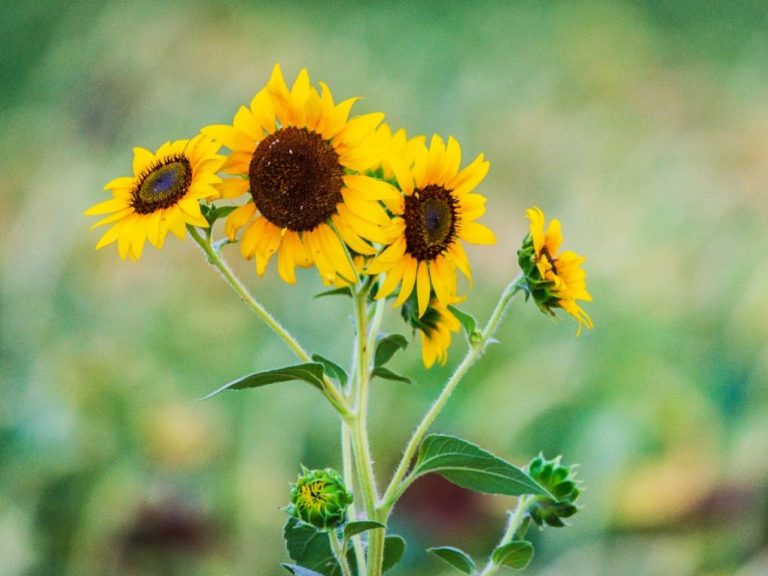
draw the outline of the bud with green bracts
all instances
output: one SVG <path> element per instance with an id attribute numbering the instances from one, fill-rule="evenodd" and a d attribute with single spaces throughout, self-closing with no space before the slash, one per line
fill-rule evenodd
<path id="1" fill-rule="evenodd" d="M 292 485 L 290 493 L 290 499 L 291 503 L 286 510 L 289 514 L 304 523 L 321 530 L 336 528 L 346 522 L 348 506 L 353 502 L 353 495 L 347 489 L 340 474 L 334 470 L 329 468 L 322 470 L 308 470 L 302 466 L 302 472 L 299 476 L 296 484 Z"/>
<path id="2" fill-rule="evenodd" d="M 575 470 L 571 467 L 562 465 L 559 456 L 551 460 L 546 459 L 541 454 L 528 464 L 528 474 L 551 493 L 555 498 L 542 496 L 536 497 L 529 506 L 528 513 L 531 519 L 540 527 L 546 526 L 559 527 L 565 526 L 564 519 L 572 516 L 580 509 L 575 503 L 580 493 L 579 483 L 575 479 Z"/>

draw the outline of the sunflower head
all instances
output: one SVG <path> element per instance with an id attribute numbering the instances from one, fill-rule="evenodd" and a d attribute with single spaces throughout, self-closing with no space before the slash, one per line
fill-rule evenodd
<path id="1" fill-rule="evenodd" d="M 455 138 L 448 138 L 447 144 L 438 136 L 433 136 L 429 149 L 419 142 L 413 143 L 412 162 L 389 159 L 402 195 L 386 204 L 395 217 L 387 230 L 393 238 L 367 268 L 369 274 L 387 273 L 376 297 L 386 297 L 399 287 L 399 294 L 395 306 L 402 305 L 416 289 L 419 318 L 426 313 L 433 291 L 442 305 L 447 305 L 456 292 L 456 268 L 460 270 L 471 280 L 470 266 L 461 241 L 487 245 L 495 242 L 494 234 L 485 226 L 474 221 L 485 213 L 485 196 L 472 192 L 486 175 L 489 165 L 482 155 L 461 170 L 461 149 Z"/>
<path id="2" fill-rule="evenodd" d="M 97 204 L 86 211 L 86 215 L 108 215 L 91 227 L 113 224 L 96 245 L 97 250 L 116 241 L 121 258 L 129 257 L 133 261 L 140 259 L 146 239 L 160 249 L 169 231 L 184 239 L 187 224 L 207 228 L 208 223 L 201 213 L 200 200 L 209 201 L 219 197 L 219 191 L 213 186 L 221 182 L 217 174 L 224 162 L 224 157 L 218 154 L 219 146 L 206 136 L 200 135 L 190 140 L 181 140 L 164 144 L 154 152 L 138 147 L 134 149 L 133 176 L 116 178 L 105 185 L 105 190 L 111 190 L 112 199 Z"/>
<path id="3" fill-rule="evenodd" d="M 376 113 L 349 118 L 354 98 L 336 104 L 327 86 L 321 82 L 319 90 L 311 85 L 307 70 L 302 70 L 289 91 L 279 66 L 275 66 L 268 84 L 256 94 L 249 106 L 240 107 L 231 125 L 208 126 L 203 131 L 232 151 L 223 170 L 234 176 L 219 185 L 222 196 L 230 198 L 247 195 L 248 201 L 229 216 L 225 229 L 231 240 L 241 232 L 241 252 L 244 257 L 255 260 L 257 273 L 263 274 L 272 256 L 277 254 L 279 275 L 288 283 L 295 282 L 295 267 L 316 265 L 325 283 L 354 282 L 358 276 L 345 245 L 358 254 L 365 256 L 377 253 L 369 242 L 387 242 L 388 236 L 381 230 L 391 219 L 379 201 L 397 198 L 397 191 L 390 185 L 366 174 L 382 163 L 385 142 L 373 134 L 384 115 Z"/>
<path id="4" fill-rule="evenodd" d="M 292 485 L 290 493 L 291 504 L 286 509 L 289 514 L 299 520 L 320 530 L 326 530 L 334 528 L 346 522 L 348 506 L 353 502 L 353 495 L 347 489 L 339 473 L 329 468 L 322 470 L 309 470 L 302 467 L 302 472 L 299 476 L 296 484 Z"/>
<path id="5" fill-rule="evenodd" d="M 545 220 L 543 212 L 538 208 L 532 208 L 525 213 L 530 221 L 530 230 L 518 251 L 518 261 L 523 273 L 523 287 L 543 312 L 554 315 L 554 308 L 561 308 L 578 320 L 578 334 L 584 326 L 590 330 L 593 326 L 593 322 L 587 313 L 582 309 L 576 300 L 591 301 L 591 297 L 586 288 L 586 272 L 581 268 L 584 258 L 571 251 L 558 252 L 562 241 L 560 221 L 553 219 L 545 231 Z"/>

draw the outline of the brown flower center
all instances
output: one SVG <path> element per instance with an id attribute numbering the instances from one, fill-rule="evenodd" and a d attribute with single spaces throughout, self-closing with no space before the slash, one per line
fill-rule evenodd
<path id="1" fill-rule="evenodd" d="M 405 209 L 404 213 L 406 245 L 407 252 L 418 260 L 432 260 L 451 245 L 456 238 L 457 206 L 458 202 L 449 190 L 437 185 L 429 185 L 424 188 L 415 190 L 413 194 L 405 197 Z"/>
<path id="2" fill-rule="evenodd" d="M 138 214 L 148 214 L 174 205 L 187 194 L 192 180 L 192 170 L 188 159 L 181 155 L 175 155 L 158 161 L 147 169 L 140 175 L 132 192 L 132 206 Z"/>
<path id="3" fill-rule="evenodd" d="M 341 192 L 344 170 L 339 161 L 339 156 L 333 147 L 318 134 L 305 128 L 288 127 L 283 128 L 268 136 L 259 143 L 252 156 L 249 168 L 249 177 L 251 193 L 257 208 L 269 221 L 279 227 L 295 231 L 310 231 L 336 213 L 336 205 L 342 201 Z"/>

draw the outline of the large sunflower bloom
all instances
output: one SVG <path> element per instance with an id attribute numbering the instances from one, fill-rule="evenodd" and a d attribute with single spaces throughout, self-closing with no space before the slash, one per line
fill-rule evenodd
<path id="1" fill-rule="evenodd" d="M 400 306 L 416 288 L 419 316 L 423 316 L 427 309 L 433 291 L 441 303 L 447 305 L 456 291 L 456 267 L 471 280 L 470 266 L 461 241 L 479 244 L 493 244 L 496 238 L 490 229 L 474 221 L 485 213 L 485 196 L 472 192 L 486 175 L 489 165 L 481 153 L 469 166 L 460 170 L 461 152 L 458 142 L 450 136 L 446 145 L 439 136 L 433 136 L 429 149 L 422 145 L 412 164 L 393 162 L 392 167 L 403 194 L 393 201 L 385 200 L 386 204 L 396 216 L 389 228 L 394 239 L 371 263 L 366 270 L 370 274 L 386 273 L 386 278 L 378 289 L 377 298 L 387 297 L 399 286 L 400 290 L 395 305 Z"/>
<path id="2" fill-rule="evenodd" d="M 582 309 L 576 300 L 591 301 L 591 296 L 586 288 L 586 273 L 580 266 L 586 259 L 571 251 L 565 251 L 558 255 L 562 239 L 560 220 L 553 219 L 545 231 L 545 218 L 543 213 L 538 207 L 526 210 L 526 215 L 530 222 L 530 234 L 519 253 L 529 287 L 537 303 L 543 310 L 551 313 L 551 307 L 559 307 L 574 317 L 578 322 L 578 334 L 584 326 L 591 330 L 593 322 L 587 313 Z"/>
<path id="3" fill-rule="evenodd" d="M 320 92 L 311 86 L 306 69 L 300 72 L 289 92 L 280 68 L 276 65 L 267 86 L 255 95 L 249 106 L 239 108 L 232 125 L 209 126 L 202 131 L 232 150 L 223 171 L 241 177 L 227 180 L 220 187 L 224 197 L 232 198 L 250 192 L 251 200 L 229 216 L 224 229 L 232 240 L 242 227 L 241 252 L 245 258 L 255 258 L 257 274 L 263 274 L 271 257 L 277 252 L 279 274 L 288 283 L 295 283 L 295 266 L 316 265 L 325 282 L 353 281 L 358 277 L 341 240 L 358 254 L 371 255 L 377 251 L 365 240 L 382 243 L 388 240 L 381 227 L 390 223 L 390 219 L 378 200 L 395 199 L 399 194 L 393 186 L 360 173 L 380 163 L 382 152 L 371 137 L 384 115 L 377 112 L 348 119 L 355 97 L 335 105 L 330 90 L 322 82 Z"/>
<path id="4" fill-rule="evenodd" d="M 222 168 L 225 158 L 217 153 L 220 147 L 207 137 L 199 135 L 192 139 L 165 143 L 154 152 L 138 147 L 134 149 L 133 176 L 116 178 L 105 185 L 104 190 L 111 190 L 113 198 L 95 205 L 86 211 L 86 215 L 110 214 L 91 227 L 112 224 L 96 245 L 97 250 L 117 240 L 120 257 L 137 261 L 141 256 L 146 239 L 160 249 L 168 232 L 172 232 L 181 239 L 185 238 L 186 224 L 207 228 L 208 223 L 201 213 L 199 200 L 219 197 L 219 191 L 212 186 L 221 182 L 216 173 Z"/>

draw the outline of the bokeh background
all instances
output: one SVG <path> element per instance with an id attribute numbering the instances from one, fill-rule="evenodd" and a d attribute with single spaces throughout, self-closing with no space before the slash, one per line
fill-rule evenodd
<path id="1" fill-rule="evenodd" d="M 293 362 L 289 354 L 211 271 L 192 242 L 170 239 L 161 252 L 149 247 L 139 264 L 120 261 L 113 246 L 95 253 L 97 238 L 82 210 L 104 198 L 103 183 L 130 172 L 131 148 L 193 136 L 202 125 L 224 122 L 263 85 L 276 61 L 291 80 L 304 65 L 338 97 L 364 96 L 356 111 L 385 111 L 392 126 L 458 137 L 467 159 L 485 151 L 493 166 L 481 189 L 490 200 L 485 222 L 498 233 L 498 245 L 470 250 L 477 282 L 464 307 L 483 319 L 516 269 L 514 254 L 525 231 L 524 209 L 535 204 L 562 220 L 568 247 L 586 255 L 594 330 L 576 339 L 570 319 L 551 320 L 524 302 L 514 302 L 493 348 L 467 378 L 433 429 L 466 437 L 522 465 L 541 450 L 581 464 L 585 507 L 568 529 L 533 534 L 538 553 L 528 573 L 541 576 L 755 576 L 768 574 L 768 194 L 768 12 L 763 1 L 423 2 L 55 2 L 5 2 L 0 19 L 0 486 L 0 575 L 268 575 L 281 573 L 283 506 L 299 464 L 340 467 L 336 418 L 314 392 L 297 383 L 197 400 L 239 374 Z M 425 553 L 426 546 L 458 545 L 482 557 L 497 539 L 513 499 L 475 496 L 429 477 L 409 491 L 393 520 L 393 529 L 409 538 L 408 556 L 392 575 L 447 575 L 445 566 Z M 273 269 L 259 279 L 233 248 L 228 254 L 251 288 L 312 349 L 343 362 L 348 352 L 349 309 L 343 299 L 312 300 L 323 286 L 310 270 L 288 289 Z M 457 337 L 447 367 L 424 371 L 416 344 L 394 362 L 418 381 L 416 386 L 379 382 L 372 393 L 374 454 L 382 478 L 391 473 L 405 439 L 464 349 Z M 387 329 L 405 330 L 394 317 Z"/>

